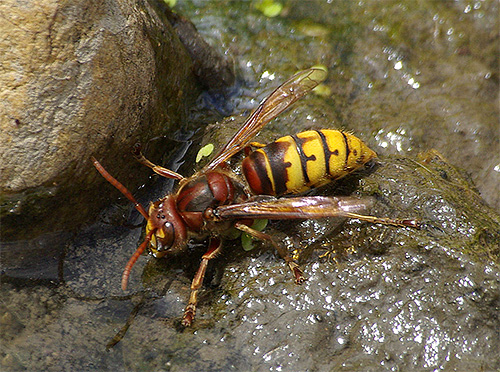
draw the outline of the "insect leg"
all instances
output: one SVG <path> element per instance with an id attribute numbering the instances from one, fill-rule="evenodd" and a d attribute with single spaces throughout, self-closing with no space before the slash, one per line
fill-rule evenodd
<path id="1" fill-rule="evenodd" d="M 184 314 L 182 321 L 182 325 L 185 327 L 191 326 L 195 316 L 196 310 L 197 300 L 197 296 L 199 289 L 202 285 L 206 270 L 209 260 L 213 258 L 221 251 L 222 243 L 221 239 L 215 238 L 211 238 L 209 243 L 209 247 L 206 253 L 202 257 L 200 265 L 191 285 L 191 291 L 190 298 L 188 304 L 185 309 Z"/>
<path id="2" fill-rule="evenodd" d="M 372 216 L 364 215 L 349 212 L 345 212 L 341 215 L 346 217 L 351 218 L 357 219 L 368 222 L 378 224 L 390 225 L 400 227 L 410 227 L 420 229 L 421 225 L 420 221 L 413 219 L 398 219 L 384 218 Z"/>
<path id="3" fill-rule="evenodd" d="M 303 275 L 303 273 L 299 266 L 289 255 L 286 249 L 279 245 L 273 240 L 271 236 L 265 233 L 255 230 L 244 224 L 240 222 L 236 222 L 234 226 L 238 229 L 258 239 L 263 240 L 269 242 L 273 245 L 280 255 L 285 261 L 289 267 L 293 275 L 296 284 L 302 284 L 306 279 Z"/>
<path id="4" fill-rule="evenodd" d="M 259 142 L 257 142 L 253 141 L 255 142 L 250 142 L 248 145 L 249 147 L 262 148 L 266 146 L 266 144 L 263 144 Z"/>
<path id="5" fill-rule="evenodd" d="M 267 145 L 257 142 L 251 142 L 246 146 L 244 148 L 244 152 L 245 156 L 249 156 L 252 151 L 253 151 L 252 148 L 262 148 L 266 146 Z"/>
<path id="6" fill-rule="evenodd" d="M 156 165 L 144 157 L 141 151 L 141 147 L 139 144 L 135 144 L 133 151 L 133 154 L 137 161 L 146 166 L 150 168 L 156 173 L 164 177 L 169 178 L 180 180 L 184 179 L 183 176 L 173 171 L 163 167 Z"/>

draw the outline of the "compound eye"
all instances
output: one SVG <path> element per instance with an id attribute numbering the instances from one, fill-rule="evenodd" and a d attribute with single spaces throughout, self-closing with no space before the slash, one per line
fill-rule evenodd
<path id="1" fill-rule="evenodd" d="M 161 234 L 157 234 L 156 237 L 160 244 L 159 243 L 158 250 L 159 252 L 164 251 L 170 249 L 174 242 L 175 238 L 175 230 L 173 224 L 170 222 L 166 221 L 161 228 L 162 232 L 162 237 L 158 236 Z"/>

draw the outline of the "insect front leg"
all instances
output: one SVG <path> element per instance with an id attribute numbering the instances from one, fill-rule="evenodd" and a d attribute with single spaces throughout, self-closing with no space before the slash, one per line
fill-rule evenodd
<path id="1" fill-rule="evenodd" d="M 214 258 L 221 251 L 222 243 L 221 239 L 215 238 L 211 238 L 209 243 L 209 247 L 206 253 L 202 257 L 200 265 L 191 285 L 191 291 L 190 298 L 188 304 L 185 309 L 184 314 L 182 321 L 182 325 L 185 327 L 191 326 L 195 316 L 196 311 L 197 299 L 198 292 L 203 282 L 209 260 Z"/>
<path id="2" fill-rule="evenodd" d="M 280 255 L 285 261 L 289 267 L 293 275 L 296 284 L 300 284 L 304 283 L 306 279 L 304 276 L 302 271 L 299 266 L 289 255 L 286 249 L 275 242 L 271 236 L 265 233 L 255 230 L 248 226 L 240 222 L 236 222 L 234 226 L 239 230 L 248 234 L 255 238 L 269 242 L 273 245 Z"/>
<path id="3" fill-rule="evenodd" d="M 164 177 L 169 178 L 180 180 L 184 179 L 183 176 L 173 171 L 163 167 L 157 165 L 153 163 L 146 158 L 144 156 L 141 151 L 141 146 L 138 144 L 136 144 L 132 152 L 136 160 L 140 163 L 152 169 L 156 173 Z"/>

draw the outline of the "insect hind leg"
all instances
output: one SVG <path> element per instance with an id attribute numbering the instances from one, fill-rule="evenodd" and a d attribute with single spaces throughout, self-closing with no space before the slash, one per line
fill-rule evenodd
<path id="1" fill-rule="evenodd" d="M 376 224 L 380 224 L 389 225 L 400 227 L 410 227 L 420 229 L 421 225 L 420 221 L 416 219 L 398 219 L 384 218 L 366 215 L 362 215 L 354 213 L 348 212 L 343 212 L 342 216 L 349 218 L 357 219 L 368 222 Z"/>
<path id="2" fill-rule="evenodd" d="M 262 232 L 255 230 L 248 226 L 240 222 L 236 222 L 234 226 L 239 230 L 248 234 L 255 238 L 266 241 L 272 244 L 290 268 L 296 284 L 300 284 L 304 283 L 306 279 L 304 276 L 302 271 L 299 266 L 290 256 L 285 248 L 279 245 L 273 240 L 271 236 Z"/>

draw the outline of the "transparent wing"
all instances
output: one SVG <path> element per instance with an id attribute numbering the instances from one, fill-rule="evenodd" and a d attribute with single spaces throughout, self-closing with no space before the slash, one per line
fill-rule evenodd
<path id="1" fill-rule="evenodd" d="M 215 216 L 223 220 L 230 219 L 248 218 L 285 219 L 314 219 L 328 217 L 351 217 L 354 213 L 359 212 L 368 208 L 373 204 L 370 198 L 338 197 L 306 196 L 304 197 L 298 197 L 274 199 L 269 198 L 265 201 L 254 201 L 250 202 L 217 207 L 214 211 Z"/>
<path id="2" fill-rule="evenodd" d="M 247 119 L 239 130 L 215 157 L 203 168 L 201 172 L 212 170 L 244 148 L 257 133 L 261 130 L 263 126 L 276 117 L 292 104 L 305 95 L 322 82 L 326 78 L 327 74 L 325 70 L 317 68 L 310 68 L 297 73 L 271 93 Z"/>
<path id="3" fill-rule="evenodd" d="M 268 197 L 259 201 L 254 201 L 238 204 L 217 207 L 213 212 L 215 217 L 223 220 L 247 218 L 260 219 L 314 219 L 328 217 L 341 217 L 357 219 L 371 223 L 413 228 L 420 229 L 422 225 L 418 219 L 385 218 L 359 214 L 360 211 L 371 208 L 374 199 L 366 197 L 361 199 L 352 197 L 337 197 L 307 196 L 305 197 L 282 198 L 278 199 Z"/>

